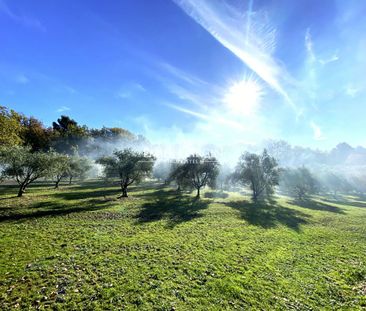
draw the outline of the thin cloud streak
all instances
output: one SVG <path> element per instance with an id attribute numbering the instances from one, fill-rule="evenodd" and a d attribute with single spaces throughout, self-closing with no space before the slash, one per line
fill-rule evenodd
<path id="1" fill-rule="evenodd" d="M 9 7 L 5 1 L 6 0 L 0 0 L 0 12 L 4 13 L 6 15 L 14 21 L 27 27 L 34 28 L 43 32 L 46 32 L 46 28 L 44 26 L 38 19 L 28 16 L 15 14 Z"/>
<path id="2" fill-rule="evenodd" d="M 130 82 L 132 83 L 128 83 L 122 87 L 116 92 L 115 97 L 115 98 L 120 99 L 128 99 L 132 98 L 138 94 L 139 93 L 147 92 L 146 91 L 145 87 L 141 84 L 136 82 Z"/>
<path id="3" fill-rule="evenodd" d="M 209 124 L 216 123 L 222 124 L 238 130 L 244 130 L 244 127 L 240 123 L 230 119 L 222 117 L 221 115 L 212 111 L 208 114 L 207 115 L 202 113 L 197 112 L 174 104 L 167 104 L 167 106 L 176 110 L 203 120 L 208 121 Z"/>
<path id="4" fill-rule="evenodd" d="M 69 107 L 65 106 L 61 106 L 60 108 L 56 110 L 56 112 L 61 113 L 61 112 L 70 111 L 71 109 Z"/>
<path id="5" fill-rule="evenodd" d="M 312 63 L 316 62 L 316 58 L 313 47 L 313 43 L 310 31 L 310 28 L 307 28 L 305 35 L 305 45 L 307 52 L 309 60 Z"/>

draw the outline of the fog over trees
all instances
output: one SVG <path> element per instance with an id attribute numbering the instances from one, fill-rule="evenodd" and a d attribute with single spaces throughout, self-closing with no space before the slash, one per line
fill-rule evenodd
<path id="1" fill-rule="evenodd" d="M 299 200 L 303 200 L 316 193 L 319 189 L 317 186 L 317 181 L 311 173 L 306 167 L 295 168 L 297 169 L 290 168 L 282 170 L 281 179 L 281 188 L 283 192 Z"/>
<path id="2" fill-rule="evenodd" d="M 65 179 L 70 185 L 75 178 L 80 179 L 88 176 L 118 178 L 121 188 L 121 196 L 126 198 L 128 186 L 148 178 L 153 178 L 161 183 L 175 185 L 178 190 L 195 190 L 198 198 L 201 193 L 201 189 L 209 187 L 222 191 L 235 189 L 239 185 L 250 190 L 254 201 L 268 197 L 276 192 L 292 196 L 300 200 L 305 199 L 317 193 L 329 193 L 335 196 L 341 193 L 353 193 L 364 194 L 366 190 L 366 148 L 359 146 L 354 148 L 346 143 L 340 143 L 329 151 L 291 145 L 285 141 L 267 141 L 252 145 L 238 144 L 234 146 L 221 143 L 196 146 L 191 154 L 189 146 L 180 146 L 173 144 L 153 144 L 141 135 L 137 135 L 124 128 L 104 127 L 97 129 L 82 125 L 68 116 L 63 115 L 54 122 L 51 127 L 47 127 L 34 117 L 29 117 L 5 107 L 0 107 L 0 116 L 1 180 L 14 178 L 19 185 L 19 197 L 24 193 L 28 185 L 36 180 L 49 178 L 54 181 L 56 189 Z"/>

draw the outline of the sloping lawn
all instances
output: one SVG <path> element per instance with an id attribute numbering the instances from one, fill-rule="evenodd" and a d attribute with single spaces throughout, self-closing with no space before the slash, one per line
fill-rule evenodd
<path id="1" fill-rule="evenodd" d="M 0 310 L 16 309 L 97 310 L 232 310 L 360 310 L 366 307 L 366 203 L 357 198 L 344 198 L 337 200 L 321 198 L 306 202 L 295 202 L 288 198 L 278 198 L 271 202 L 251 204 L 249 198 L 233 193 L 224 196 L 214 192 L 206 192 L 198 202 L 189 194 L 179 194 L 173 190 L 151 183 L 132 188 L 128 199 L 118 200 L 118 187 L 105 186 L 102 182 L 93 181 L 52 190 L 52 185 L 37 184 L 30 188 L 23 198 L 16 198 L 16 187 L 0 185 Z"/>

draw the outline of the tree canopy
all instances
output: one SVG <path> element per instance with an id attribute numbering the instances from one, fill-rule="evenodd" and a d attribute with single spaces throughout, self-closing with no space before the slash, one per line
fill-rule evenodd
<path id="1" fill-rule="evenodd" d="M 184 163 L 178 163 L 173 167 L 170 175 L 170 179 L 176 181 L 179 190 L 180 186 L 184 185 L 188 186 L 197 190 L 196 198 L 199 198 L 201 188 L 206 186 L 215 187 L 216 179 L 219 173 L 219 163 L 216 158 L 210 155 L 203 157 L 199 155 L 194 154 L 189 156 Z"/>
<path id="2" fill-rule="evenodd" d="M 240 158 L 233 176 L 233 180 L 243 185 L 249 186 L 252 192 L 252 199 L 256 201 L 261 198 L 268 197 L 274 193 L 274 187 L 279 184 L 280 169 L 275 158 L 269 155 L 265 149 L 262 154 L 258 155 L 253 153 L 244 153 Z"/>
<path id="3" fill-rule="evenodd" d="M 10 110 L 4 106 L 0 106 L 0 145 L 5 145 L 9 146 L 20 145 L 22 144 L 21 132 L 22 130 L 21 119 L 21 115 L 14 111 L 15 110 Z"/>
<path id="4" fill-rule="evenodd" d="M 106 177 L 111 178 L 118 178 L 120 185 L 122 193 L 121 197 L 128 197 L 127 190 L 130 185 L 134 183 L 138 183 L 151 174 L 153 169 L 154 163 L 156 159 L 154 156 L 148 153 L 134 151 L 131 149 L 123 149 L 125 150 L 115 151 L 112 156 L 103 157 L 98 159 L 97 163 L 101 164 L 104 168 L 104 172 Z"/>
<path id="5" fill-rule="evenodd" d="M 49 173 L 54 163 L 54 159 L 50 153 L 40 152 L 31 152 L 30 147 L 14 146 L 9 147 L 4 147 L 0 149 L 0 164 L 3 168 L 5 176 L 15 179 L 19 186 L 18 197 L 21 197 L 26 190 L 27 186 L 39 178 L 44 177 Z"/>

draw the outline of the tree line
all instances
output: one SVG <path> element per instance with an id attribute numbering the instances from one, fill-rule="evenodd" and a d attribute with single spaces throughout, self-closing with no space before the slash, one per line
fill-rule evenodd
<path id="1" fill-rule="evenodd" d="M 76 150 L 80 154 L 85 154 L 95 151 L 94 149 L 100 148 L 101 142 L 114 142 L 118 141 L 148 143 L 146 139 L 140 135 L 136 135 L 125 129 L 117 127 L 103 127 L 100 129 L 89 128 L 85 125 L 80 125 L 70 117 L 63 115 L 52 123 L 52 127 L 45 127 L 41 121 L 32 116 L 28 117 L 4 106 L 0 106 L 0 146 L 25 146 L 30 148 L 32 152 L 41 151 L 48 151 L 52 149 L 60 153 L 74 154 Z M 92 144 L 93 141 L 99 141 L 95 144 Z"/>

